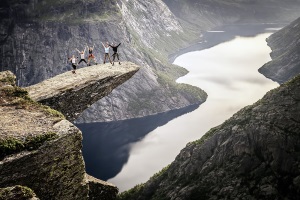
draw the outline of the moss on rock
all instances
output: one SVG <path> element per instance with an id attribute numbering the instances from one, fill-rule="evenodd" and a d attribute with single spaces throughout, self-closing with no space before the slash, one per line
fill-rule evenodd
<path id="1" fill-rule="evenodd" d="M 25 186 L 16 185 L 18 186 L 4 188 L 0 188 L 0 200 L 33 200 L 33 199 L 37 200 L 35 193 L 29 188 Z"/>
<path id="2" fill-rule="evenodd" d="M 145 185 L 146 184 L 139 184 L 134 187 L 126 191 L 125 191 L 118 195 L 117 200 L 130 200 L 135 199 L 135 198 L 143 189 Z"/>
<path id="3" fill-rule="evenodd" d="M 20 139 L 16 139 L 11 137 L 3 139 L 0 139 L 0 159 L 3 159 L 5 156 L 13 154 L 26 150 L 30 151 L 38 149 L 41 146 L 47 141 L 53 140 L 59 137 L 58 136 L 57 134 L 53 132 L 48 132 L 50 133 L 47 133 L 35 136 L 30 136 L 24 139 L 26 140 L 22 141 Z"/>

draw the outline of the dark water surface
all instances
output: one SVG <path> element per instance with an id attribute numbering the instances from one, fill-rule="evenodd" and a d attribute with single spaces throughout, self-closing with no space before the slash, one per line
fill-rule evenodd
<path id="1" fill-rule="evenodd" d="M 189 142 L 198 139 L 211 128 L 222 123 L 240 109 L 257 101 L 268 91 L 278 85 L 257 72 L 258 68 L 270 60 L 270 49 L 264 40 L 279 26 L 272 24 L 246 25 L 221 27 L 205 33 L 199 43 L 170 56 L 171 60 L 176 64 L 187 68 L 191 73 L 178 79 L 177 82 L 190 84 L 204 89 L 208 94 L 208 100 L 200 106 L 196 105 L 181 109 L 143 118 L 105 123 L 77 124 L 83 133 L 83 153 L 88 173 L 103 180 L 107 180 L 118 186 L 121 191 L 128 189 L 139 183 L 145 182 L 152 175 L 173 161 L 182 148 Z"/>
<path id="2" fill-rule="evenodd" d="M 103 180 L 107 180 L 113 177 L 120 172 L 122 168 L 127 162 L 129 157 L 131 146 L 132 144 L 141 140 L 149 133 L 158 127 L 164 125 L 173 119 L 184 114 L 191 112 L 199 107 L 199 105 L 191 105 L 191 106 L 184 108 L 146 117 L 113 122 L 105 122 L 82 124 L 75 125 L 83 132 L 83 154 L 86 165 L 87 173 Z"/>

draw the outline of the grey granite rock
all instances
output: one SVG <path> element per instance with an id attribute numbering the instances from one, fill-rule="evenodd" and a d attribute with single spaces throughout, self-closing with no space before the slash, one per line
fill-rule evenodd
<path id="1" fill-rule="evenodd" d="M 32 99 L 59 111 L 65 115 L 68 120 L 73 121 L 86 109 L 91 105 L 109 94 L 112 90 L 131 78 L 139 69 L 140 67 L 132 63 L 124 62 L 122 66 L 111 66 L 111 64 L 101 65 L 96 65 L 80 69 L 76 71 L 76 74 L 72 74 L 71 71 L 58 75 L 52 78 L 26 88 L 25 88 L 29 93 L 29 95 Z"/>
<path id="2" fill-rule="evenodd" d="M 268 44 L 272 50 L 271 54 L 272 60 L 260 68 L 258 71 L 267 77 L 281 84 L 287 81 L 300 74 L 300 42 L 299 37 L 300 37 L 299 33 L 300 29 L 300 18 L 299 18 L 293 22 L 289 25 L 285 27 L 277 32 L 271 35 L 267 40 Z"/>

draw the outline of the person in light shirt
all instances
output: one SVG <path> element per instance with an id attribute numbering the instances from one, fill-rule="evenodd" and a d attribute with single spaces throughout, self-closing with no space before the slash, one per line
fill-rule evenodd
<path id="1" fill-rule="evenodd" d="M 78 51 L 80 50 L 76 49 L 80 55 L 80 62 L 79 60 L 78 65 L 82 62 L 85 62 L 88 67 L 87 61 L 85 60 L 85 56 L 86 46 L 83 51 Z"/>
<path id="2" fill-rule="evenodd" d="M 71 55 L 73 56 L 70 58 L 69 57 L 69 62 L 70 60 L 73 68 L 72 73 L 75 74 L 76 74 L 76 70 L 77 66 L 76 64 L 77 58 L 76 59 L 75 55 Z"/>
<path id="3" fill-rule="evenodd" d="M 108 58 L 110 63 L 112 64 L 109 53 L 110 47 L 108 42 L 107 41 L 105 45 L 101 42 L 104 48 L 105 51 L 103 63 L 104 65 L 106 61 L 106 58 Z"/>

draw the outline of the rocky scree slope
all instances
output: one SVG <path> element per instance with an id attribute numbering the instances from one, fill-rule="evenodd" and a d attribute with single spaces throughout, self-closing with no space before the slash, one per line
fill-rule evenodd
<path id="1" fill-rule="evenodd" d="M 101 64 L 88 67 L 77 70 L 75 74 L 68 72 L 58 75 L 50 79 L 45 80 L 40 83 L 25 88 L 29 93 L 29 95 L 32 99 L 61 112 L 68 120 L 73 121 L 88 107 L 100 99 L 108 95 L 112 90 L 128 80 L 141 68 L 131 62 L 123 62 L 122 67 L 118 66 L 111 66 L 110 64 L 102 65 Z"/>
<path id="2" fill-rule="evenodd" d="M 179 44 L 188 44 L 178 36 L 183 33 L 182 29 L 166 6 L 160 0 L 150 1 L 128 1 L 124 0 L 118 1 L 114 0 L 88 1 L 78 0 L 74 2 L 66 0 L 57 2 L 48 0 L 14 2 L 6 0 L 0 4 L 0 13 L 2 17 L 1 26 L 1 42 L 0 55 L 1 71 L 8 69 L 16 72 L 20 85 L 26 86 L 34 84 L 66 71 L 72 67 L 67 62 L 67 58 L 73 54 L 77 55 L 75 48 L 83 49 L 86 44 L 97 44 L 94 52 L 99 63 L 103 61 L 103 48 L 100 42 L 123 42 L 119 48 L 121 59 L 131 61 L 143 67 L 134 78 L 105 98 L 89 112 L 84 113 L 78 122 L 91 121 L 108 121 L 143 116 L 200 103 L 206 100 L 206 94 L 198 88 L 182 84 L 175 84 L 175 79 L 187 73 L 184 69 L 167 64 L 167 59 L 160 53 L 178 47 L 172 43 L 175 38 Z"/>
<path id="3" fill-rule="evenodd" d="M 259 69 L 259 72 L 271 79 L 281 84 L 289 80 L 299 74 L 300 74 L 300 39 L 299 41 L 300 36 L 299 31 L 300 33 L 300 17 L 294 21 L 289 25 L 285 27 L 277 32 L 271 35 L 267 40 L 268 44 L 272 50 L 271 54 L 272 60 Z"/>
<path id="4" fill-rule="evenodd" d="M 118 199 L 134 199 L 138 200 L 165 199 L 184 199 L 188 200 L 199 199 L 296 199 L 300 198 L 300 121 L 300 75 L 292 80 L 269 92 L 260 100 L 254 104 L 241 110 L 228 120 L 219 126 L 212 129 L 204 135 L 201 139 L 190 143 L 182 150 L 173 163 L 152 177 L 149 181 L 121 194 Z"/>
<path id="5" fill-rule="evenodd" d="M 115 198 L 118 190 L 115 186 L 96 179 L 87 175 L 85 171 L 85 167 L 81 151 L 82 147 L 82 134 L 78 128 L 65 119 L 63 115 L 57 111 L 53 110 L 47 106 L 42 105 L 30 99 L 26 90 L 15 86 L 15 77 L 10 71 L 0 72 L 0 174 L 0 195 L 10 195 L 9 191 L 15 190 L 10 187 L 16 187 L 21 184 L 20 192 L 28 194 L 27 187 L 32 190 L 32 198 L 34 193 L 41 199 L 106 199 L 110 200 Z"/>

